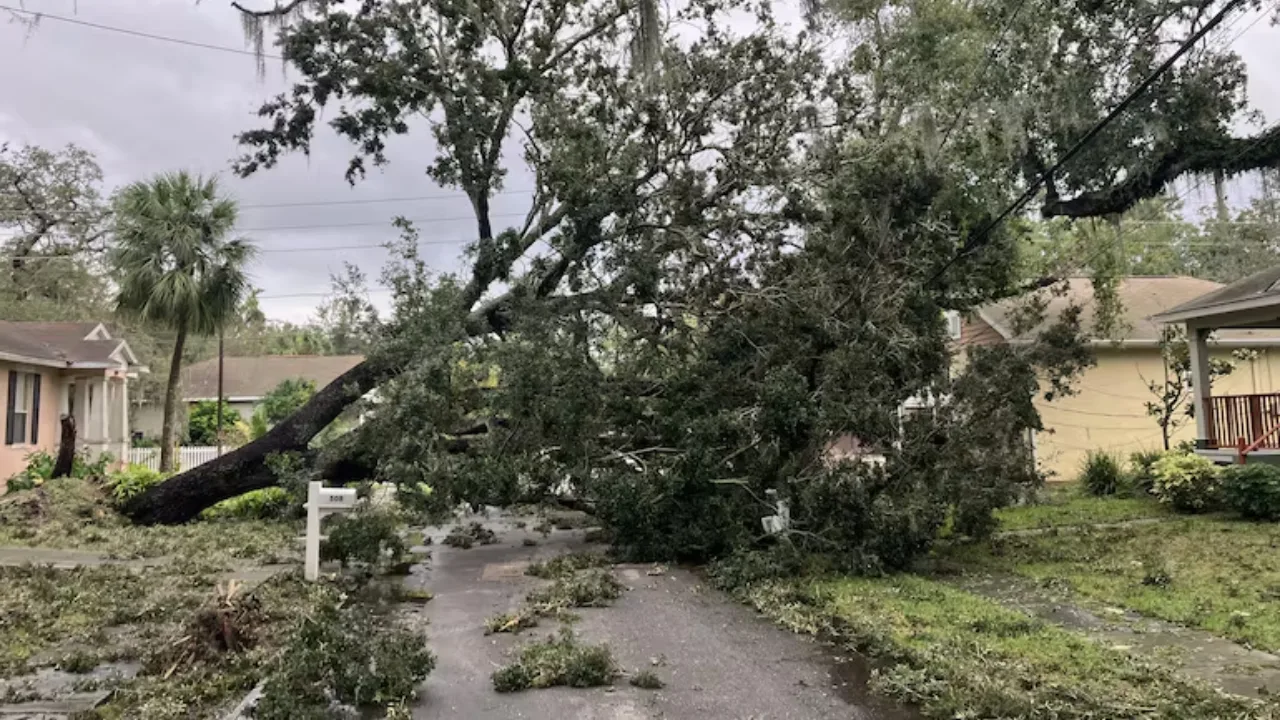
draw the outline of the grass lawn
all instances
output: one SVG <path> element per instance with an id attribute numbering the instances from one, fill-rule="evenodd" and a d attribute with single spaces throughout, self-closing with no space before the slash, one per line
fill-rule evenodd
<path id="1" fill-rule="evenodd" d="M 1280 525 L 1254 523 L 1216 517 L 1181 517 L 1164 523 L 1068 533 L 1001 537 L 990 542 L 939 549 L 940 556 L 967 566 L 1015 573 L 1043 583 L 1067 588 L 1094 604 L 1121 607 L 1186 626 L 1199 628 L 1262 649 L 1280 652 Z"/>
<path id="2" fill-rule="evenodd" d="M 885 578 L 828 578 L 765 582 L 741 592 L 756 608 L 794 630 L 833 637 L 882 663 L 871 683 L 876 691 L 920 706 L 926 716 L 936 718 L 1010 718 L 1067 720 L 1091 718 L 1141 718 L 1178 720 L 1196 718 L 1269 718 L 1274 709 L 1246 699 L 1226 695 L 1176 676 L 1170 668 L 1138 660 L 1122 651 L 1094 643 L 1082 635 L 1047 624 L 968 593 L 918 576 L 904 575 Z"/>
<path id="3" fill-rule="evenodd" d="M 1000 509 L 996 514 L 1000 522 L 1000 531 L 1011 531 L 1097 524 L 1110 524 L 1139 519 L 1171 517 L 1172 513 L 1167 507 L 1150 498 L 1100 498 L 1082 494 L 1075 484 L 1047 489 L 1040 503 Z"/>

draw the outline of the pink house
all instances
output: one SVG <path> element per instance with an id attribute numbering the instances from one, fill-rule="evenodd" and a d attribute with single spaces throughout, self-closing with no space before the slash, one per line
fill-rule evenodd
<path id="1" fill-rule="evenodd" d="M 78 449 L 96 457 L 106 452 L 119 459 L 127 455 L 129 444 L 128 378 L 145 371 L 125 341 L 114 337 L 101 323 L 0 321 L 0 405 L 3 409 L 3 443 L 0 447 L 0 490 L 8 478 L 26 468 L 26 457 L 37 450 L 56 454 L 60 440 L 60 417 L 66 413 L 75 417 Z"/>

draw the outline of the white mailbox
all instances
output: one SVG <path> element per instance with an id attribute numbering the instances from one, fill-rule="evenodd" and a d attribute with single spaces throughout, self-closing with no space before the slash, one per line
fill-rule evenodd
<path id="1" fill-rule="evenodd" d="M 325 488 L 320 481 L 311 481 L 308 490 L 304 575 L 307 580 L 314 581 L 319 577 L 319 553 L 321 538 L 321 519 L 329 514 L 349 512 L 355 508 L 357 498 L 355 489 L 337 488 Z"/>

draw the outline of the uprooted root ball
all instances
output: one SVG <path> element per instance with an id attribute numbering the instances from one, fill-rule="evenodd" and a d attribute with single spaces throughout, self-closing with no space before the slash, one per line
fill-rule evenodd
<path id="1" fill-rule="evenodd" d="M 521 649 L 518 660 L 494 672 L 491 676 L 496 692 L 513 692 L 531 688 L 562 686 L 585 688 L 612 684 L 619 674 L 611 653 L 606 645 L 579 645 L 571 630 L 564 629 L 556 636 L 528 644 Z"/>

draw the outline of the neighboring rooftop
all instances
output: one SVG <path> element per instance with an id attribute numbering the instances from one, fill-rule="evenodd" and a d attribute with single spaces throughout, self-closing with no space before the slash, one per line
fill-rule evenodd
<path id="1" fill-rule="evenodd" d="M 1258 272 L 1225 286 L 1219 286 L 1213 290 L 1162 312 L 1159 319 L 1165 321 L 1188 319 L 1254 307 L 1270 305 L 1280 305 L 1280 266 L 1275 266 Z"/>
<path id="2" fill-rule="evenodd" d="M 362 355 L 327 356 L 311 355 L 267 355 L 244 357 L 225 357 L 223 397 L 232 400 L 254 401 L 264 396 L 284 380 L 298 378 L 312 380 L 320 389 L 364 360 Z M 209 400 L 217 398 L 218 376 L 218 359 L 213 358 L 189 365 L 183 372 L 183 396 L 186 401 Z"/>
<path id="3" fill-rule="evenodd" d="M 1128 343 L 1153 344 L 1158 342 L 1164 322 L 1161 317 L 1181 308 L 1225 292 L 1263 274 L 1259 274 L 1229 286 L 1211 281 L 1183 276 L 1135 276 L 1119 278 L 1117 294 L 1121 307 L 1118 320 L 1119 338 L 1099 338 L 1104 341 L 1121 340 Z M 1023 335 L 1034 335 L 1055 319 L 1073 302 L 1083 307 L 1082 322 L 1084 331 L 1091 336 L 1095 336 L 1095 312 L 1097 305 L 1092 280 L 1082 277 L 1065 280 L 1064 285 L 1042 290 L 1048 302 L 1044 322 Z M 1013 341 L 1023 337 L 1014 337 L 1010 328 L 1017 299 L 1010 299 L 978 309 L 978 315 L 1006 340 Z M 1237 344 L 1280 342 L 1280 332 L 1265 330 L 1222 330 L 1213 334 L 1218 342 Z M 1273 275 L 1270 285 L 1280 278 L 1280 267 L 1270 271 Z"/>
<path id="4" fill-rule="evenodd" d="M 8 360 L 55 367 L 108 368 L 138 367 L 138 361 L 123 339 L 114 338 L 103 324 L 87 322 L 28 322 L 0 321 L 0 356 Z"/>

